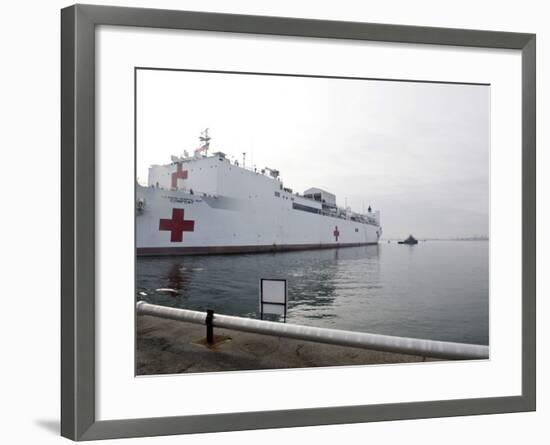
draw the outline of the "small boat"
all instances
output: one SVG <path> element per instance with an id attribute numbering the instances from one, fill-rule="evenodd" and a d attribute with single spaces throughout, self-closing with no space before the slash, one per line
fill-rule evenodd
<path id="1" fill-rule="evenodd" d="M 418 240 L 417 240 L 411 235 L 409 235 L 409 237 L 403 241 L 398 241 L 398 244 L 402 244 L 413 245 L 418 244 Z"/>

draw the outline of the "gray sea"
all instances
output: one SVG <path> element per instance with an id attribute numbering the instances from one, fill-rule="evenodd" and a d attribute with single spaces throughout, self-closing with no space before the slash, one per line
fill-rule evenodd
<path id="1" fill-rule="evenodd" d="M 400 245 L 392 241 L 373 246 L 277 253 L 205 256 L 137 257 L 136 293 L 139 299 L 156 304 L 203 311 L 210 309 L 223 314 L 255 318 L 259 318 L 259 279 L 264 278 L 282 278 L 288 281 L 288 307 L 287 322 L 315 326 L 401 336 L 479 344 L 489 344 L 489 241 L 426 241 L 414 246 Z M 156 291 L 163 288 L 174 292 Z"/>

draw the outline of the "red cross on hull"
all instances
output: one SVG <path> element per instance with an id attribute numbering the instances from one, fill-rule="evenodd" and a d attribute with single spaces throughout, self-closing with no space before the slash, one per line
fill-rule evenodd
<path id="1" fill-rule="evenodd" d="M 170 242 L 182 242 L 183 238 L 183 232 L 194 232 L 194 220 L 184 220 L 184 209 L 174 208 L 172 210 L 172 219 L 160 219 L 159 226 L 159 231 L 170 231 L 171 235 Z"/>
<path id="2" fill-rule="evenodd" d="M 171 174 L 171 186 L 173 189 L 177 188 L 177 180 L 180 179 L 187 179 L 188 177 L 188 172 L 187 170 L 183 170 L 182 167 L 181 163 L 177 163 L 177 170 Z"/>
<path id="3" fill-rule="evenodd" d="M 340 233 L 338 229 L 338 226 L 335 226 L 335 230 L 334 230 L 333 234 L 335 238 L 336 242 L 338 242 L 338 240 Z"/>

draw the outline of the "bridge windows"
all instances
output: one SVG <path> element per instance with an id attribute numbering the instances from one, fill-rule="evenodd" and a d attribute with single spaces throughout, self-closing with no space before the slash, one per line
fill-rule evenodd
<path id="1" fill-rule="evenodd" d="M 319 209 L 307 206 L 294 202 L 292 205 L 293 209 L 304 211 L 317 214 L 320 213 Z"/>

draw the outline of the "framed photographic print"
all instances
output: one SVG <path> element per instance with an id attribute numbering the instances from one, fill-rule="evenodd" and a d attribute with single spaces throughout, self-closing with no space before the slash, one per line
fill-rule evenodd
<path id="1" fill-rule="evenodd" d="M 535 35 L 529 34 L 129 8 L 77 5 L 62 10 L 62 436 L 82 440 L 526 411 L 535 410 Z"/>

